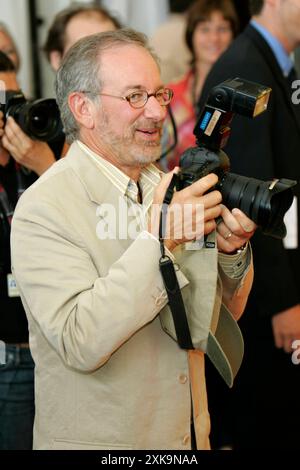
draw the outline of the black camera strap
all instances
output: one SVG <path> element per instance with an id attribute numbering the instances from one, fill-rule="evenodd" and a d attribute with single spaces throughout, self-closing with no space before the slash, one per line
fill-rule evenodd
<path id="1" fill-rule="evenodd" d="M 173 262 L 170 257 L 166 255 L 164 243 L 168 207 L 172 199 L 178 175 L 174 174 L 170 184 L 165 195 L 160 215 L 159 238 L 161 253 L 161 257 L 159 261 L 159 266 L 160 270 L 168 297 L 169 305 L 174 323 L 177 338 L 179 346 L 184 349 L 194 349 L 191 337 L 184 304 L 180 288 L 178 282 Z"/>

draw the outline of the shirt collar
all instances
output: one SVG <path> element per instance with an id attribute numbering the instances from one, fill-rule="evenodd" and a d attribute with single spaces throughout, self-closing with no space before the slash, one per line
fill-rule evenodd
<path id="1" fill-rule="evenodd" d="M 293 62 L 288 54 L 279 40 L 275 37 L 263 26 L 252 19 L 250 22 L 253 27 L 261 34 L 272 50 L 279 65 L 282 71 L 284 76 L 287 77 L 293 67 Z"/>
<path id="2" fill-rule="evenodd" d="M 136 182 L 131 179 L 124 173 L 112 164 L 93 151 L 82 142 L 78 140 L 77 142 L 79 146 L 98 166 L 102 172 L 109 180 L 123 195 L 129 197 L 134 202 L 138 202 L 138 188 Z M 142 169 L 139 180 L 143 199 L 143 205 L 147 210 L 152 203 L 153 191 L 154 189 L 160 181 L 162 173 L 155 165 L 151 164 Z"/>

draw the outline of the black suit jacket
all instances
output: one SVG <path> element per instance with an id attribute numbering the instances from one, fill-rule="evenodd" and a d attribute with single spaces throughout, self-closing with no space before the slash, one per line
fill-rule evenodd
<path id="1" fill-rule="evenodd" d="M 236 115 L 233 120 L 231 136 L 225 150 L 230 158 L 232 172 L 265 180 L 275 177 L 279 178 L 284 177 L 300 181 L 300 106 L 292 105 L 291 96 L 292 91 L 288 86 L 280 68 L 272 51 L 264 39 L 250 24 L 245 30 L 232 44 L 213 67 L 206 81 L 199 106 L 200 110 L 205 104 L 208 94 L 212 87 L 229 78 L 238 77 L 272 87 L 272 92 L 270 102 L 266 112 L 254 119 L 250 119 Z M 284 249 L 282 241 L 267 237 L 258 230 L 252 240 L 254 257 L 255 279 L 248 305 L 260 315 L 272 315 L 300 303 L 300 262 L 299 249 L 293 250 Z M 299 233 L 299 201 L 300 185 L 298 184 L 294 192 L 298 198 L 298 235 Z"/>

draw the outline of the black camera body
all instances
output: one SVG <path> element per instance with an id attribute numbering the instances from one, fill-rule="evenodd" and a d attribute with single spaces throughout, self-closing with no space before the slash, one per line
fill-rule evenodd
<path id="1" fill-rule="evenodd" d="M 3 113 L 5 121 L 10 116 L 14 118 L 14 119 L 21 128 L 30 138 L 43 141 L 49 142 L 53 141 L 62 134 L 62 125 L 60 117 L 60 113 L 55 99 L 49 99 L 27 100 L 21 91 L 14 91 L 8 90 L 4 92 L 3 102 L 0 103 L 0 109 Z"/>
<path id="2" fill-rule="evenodd" d="M 187 149 L 181 157 L 180 164 L 181 169 L 178 175 L 176 186 L 177 190 L 182 189 L 210 173 L 216 173 L 219 180 L 215 188 L 221 192 L 223 202 L 229 209 L 238 208 L 248 215 L 256 224 L 260 226 L 265 234 L 281 239 L 286 235 L 286 228 L 283 221 L 284 215 L 291 205 L 293 200 L 293 192 L 291 188 L 296 185 L 296 181 L 285 179 L 277 179 L 270 181 L 262 181 L 228 172 L 230 168 L 230 160 L 222 149 L 226 144 L 230 135 L 230 126 L 235 113 L 250 117 L 254 117 L 266 111 L 271 89 L 255 83 L 238 78 L 228 80 L 213 88 L 209 95 L 207 102 L 194 128 L 194 133 L 196 137 L 197 147 Z"/>

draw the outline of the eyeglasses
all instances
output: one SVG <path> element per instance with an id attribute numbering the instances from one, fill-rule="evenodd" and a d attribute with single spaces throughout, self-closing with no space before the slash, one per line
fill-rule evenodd
<path id="1" fill-rule="evenodd" d="M 158 102 L 162 106 L 167 106 L 171 101 L 173 97 L 173 90 L 166 88 L 162 88 L 155 92 L 150 94 L 144 90 L 138 90 L 133 92 L 126 96 L 119 96 L 110 94 L 102 93 L 94 93 L 101 96 L 105 96 L 112 97 L 125 100 L 130 104 L 130 106 L 136 109 L 144 107 L 150 97 L 154 96 Z M 93 92 L 83 91 L 85 93 L 89 93 L 94 94 Z"/>

